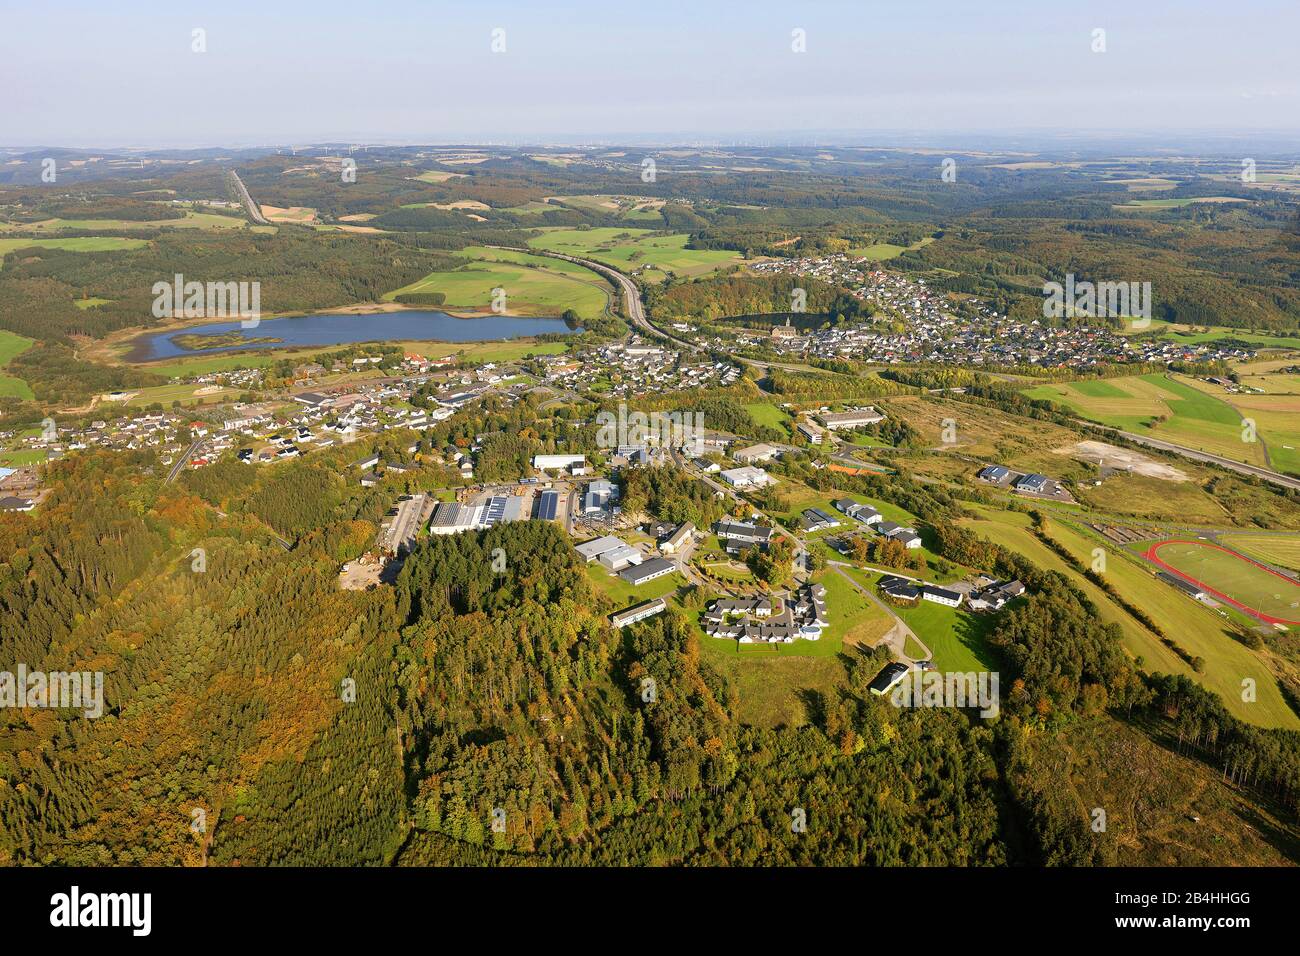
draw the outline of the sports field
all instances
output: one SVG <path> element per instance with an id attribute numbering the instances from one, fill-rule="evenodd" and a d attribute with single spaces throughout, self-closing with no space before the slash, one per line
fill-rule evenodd
<path id="1" fill-rule="evenodd" d="M 756 403 L 748 403 L 743 406 L 756 423 L 784 430 L 791 419 L 786 412 L 770 402 L 758 402 Z"/>
<path id="2" fill-rule="evenodd" d="M 1229 711 L 1244 721 L 1267 727 L 1300 728 L 1300 721 L 1286 703 L 1269 668 L 1256 653 L 1232 637 L 1219 614 L 1159 580 L 1134 558 L 1107 545 L 1105 578 L 1127 602 L 1144 610 L 1163 625 L 1167 633 L 1187 654 L 1205 659 L 1204 672 L 1197 673 L 1107 594 L 1061 559 L 1032 533 L 1029 516 L 976 505 L 982 520 L 962 520 L 962 525 L 1033 560 L 1038 566 L 1062 573 L 1092 600 L 1103 622 L 1120 624 L 1123 645 L 1140 661 L 1143 671 L 1184 675 L 1218 694 Z M 1087 566 L 1093 561 L 1093 550 L 1102 543 L 1069 524 L 1052 519 L 1048 525 L 1049 535 Z M 1241 700 L 1241 681 L 1245 676 L 1257 681 L 1259 700 L 1248 704 Z"/>
<path id="3" fill-rule="evenodd" d="M 1175 572 L 1192 581 L 1216 597 L 1269 623 L 1300 625 L 1300 583 L 1280 574 L 1249 558 L 1222 546 L 1203 541 L 1172 539 L 1151 545 L 1144 556 L 1162 569 Z"/>
<path id="4" fill-rule="evenodd" d="M 658 235 L 647 229 L 606 227 L 582 230 L 565 228 L 546 230 L 542 235 L 529 240 L 529 246 L 572 255 L 585 256 L 623 270 L 641 269 L 646 280 L 661 281 L 670 273 L 678 276 L 697 277 L 743 261 L 739 253 L 725 250 L 694 250 L 685 248 L 689 238 L 686 234 Z"/>
<path id="5" fill-rule="evenodd" d="M 558 315 L 571 308 L 583 318 L 591 318 L 604 313 L 612 293 L 604 279 L 587 269 L 572 263 L 522 253 L 479 247 L 469 247 L 458 254 L 476 260 L 465 267 L 449 272 L 435 272 L 409 285 L 384 295 L 384 299 L 391 301 L 403 293 L 440 292 L 446 296 L 445 307 L 450 308 L 490 309 L 493 301 L 493 290 L 499 288 L 505 291 L 507 313 L 518 315 Z"/>

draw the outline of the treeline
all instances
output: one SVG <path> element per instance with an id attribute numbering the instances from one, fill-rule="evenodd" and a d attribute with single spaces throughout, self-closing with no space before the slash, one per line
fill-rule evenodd
<path id="1" fill-rule="evenodd" d="M 771 391 L 792 403 L 878 398 L 889 395 L 910 393 L 911 389 L 878 375 L 853 376 L 795 372 L 773 367 L 768 376 Z"/>
<path id="2" fill-rule="evenodd" d="M 432 250 L 414 250 L 383 239 L 285 230 L 273 235 L 244 232 L 220 235 L 199 230 L 178 230 L 161 234 L 146 247 L 105 253 L 85 253 L 43 248 L 29 256 L 7 258 L 0 274 L 0 327 L 43 341 L 65 341 L 70 334 L 101 337 L 114 330 L 153 322 L 154 283 L 173 281 L 174 274 L 182 274 L 186 282 L 260 282 L 260 306 L 264 313 L 290 313 L 363 302 L 378 302 L 384 293 L 408 284 L 435 270 L 454 267 L 460 261 Z M 77 308 L 74 301 L 88 295 L 109 301 L 89 309 Z"/>
<path id="3" fill-rule="evenodd" d="M 841 290 L 837 286 L 809 277 L 765 276 L 725 276 L 647 287 L 645 294 L 646 305 L 652 317 L 665 321 L 711 322 L 725 318 L 777 313 L 784 314 L 796 311 L 796 290 L 801 290 L 806 312 L 810 318 L 827 313 Z"/>

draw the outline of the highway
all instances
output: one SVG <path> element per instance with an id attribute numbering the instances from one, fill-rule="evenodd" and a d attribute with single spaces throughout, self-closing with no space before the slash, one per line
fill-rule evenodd
<path id="1" fill-rule="evenodd" d="M 269 221 L 261 214 L 259 206 L 255 203 L 246 187 L 234 169 L 228 171 L 240 200 L 244 206 L 247 213 L 254 223 L 262 225 L 270 225 Z"/>
<path id="2" fill-rule="evenodd" d="M 646 335 L 662 337 L 688 351 L 704 351 L 698 345 L 675 336 L 653 325 L 646 316 L 638 287 L 630 277 L 620 271 L 594 260 L 533 248 L 505 247 L 494 247 L 567 261 L 583 266 L 608 278 L 622 291 L 624 302 L 624 313 L 633 326 Z M 796 365 L 761 361 L 727 353 L 732 361 L 764 371 L 774 367 L 789 371 L 806 371 L 803 367 Z"/>

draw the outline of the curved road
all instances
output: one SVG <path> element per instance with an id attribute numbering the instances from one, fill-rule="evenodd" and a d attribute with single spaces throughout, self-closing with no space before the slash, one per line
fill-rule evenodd
<path id="1" fill-rule="evenodd" d="M 583 266 L 610 279 L 623 293 L 625 315 L 635 328 L 646 334 L 663 338 L 689 351 L 707 351 L 696 344 L 677 337 L 653 325 L 646 316 L 639 289 L 631 277 L 618 270 L 597 261 L 542 249 L 513 247 L 494 247 L 535 255 L 559 259 Z M 805 371 L 801 366 L 756 360 L 728 353 L 729 357 L 735 362 L 764 370 L 774 367 L 789 371 Z"/>

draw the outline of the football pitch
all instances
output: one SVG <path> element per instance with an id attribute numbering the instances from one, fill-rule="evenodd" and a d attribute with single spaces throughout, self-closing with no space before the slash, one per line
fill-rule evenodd
<path id="1" fill-rule="evenodd" d="M 1157 565 L 1190 580 L 1216 597 L 1269 623 L 1300 625 L 1300 584 L 1253 560 L 1219 545 L 1201 541 L 1170 540 L 1153 544 L 1144 556 Z"/>

